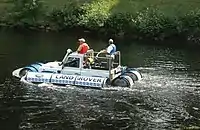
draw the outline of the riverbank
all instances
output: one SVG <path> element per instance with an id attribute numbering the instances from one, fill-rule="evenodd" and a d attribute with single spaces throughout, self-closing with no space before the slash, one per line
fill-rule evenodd
<path id="1" fill-rule="evenodd" d="M 200 10 L 197 8 L 200 7 L 200 2 L 197 0 L 190 1 L 186 0 L 176 0 L 178 1 L 167 0 L 163 1 L 155 0 L 150 1 L 146 0 L 141 1 L 123 0 L 77 0 L 73 2 L 65 0 L 57 0 L 59 1 L 51 0 L 47 1 L 47 0 L 42 1 L 38 0 L 34 1 L 30 0 L 24 0 L 23 3 L 17 0 L 14 2 L 4 2 L 4 4 L 0 6 L 1 18 L 1 26 L 12 28 L 26 28 L 35 30 L 50 31 L 65 31 L 71 29 L 89 31 L 87 32 L 95 33 L 99 35 L 113 37 L 126 37 L 136 39 L 148 39 L 160 41 L 165 40 L 172 37 L 181 37 L 198 44 L 200 37 Z"/>

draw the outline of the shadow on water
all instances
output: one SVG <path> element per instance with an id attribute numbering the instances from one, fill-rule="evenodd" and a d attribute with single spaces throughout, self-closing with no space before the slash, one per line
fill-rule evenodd
<path id="1" fill-rule="evenodd" d="M 23 66 L 38 61 L 52 61 L 56 59 L 62 59 L 67 47 L 75 50 L 77 46 L 76 39 L 80 36 L 67 35 L 64 33 L 59 34 L 55 33 L 28 33 L 24 34 L 18 33 L 7 33 L 0 34 L 0 51 L 2 56 L 0 58 L 2 64 L 0 66 L 2 72 L 0 76 L 1 81 L 0 92 L 0 124 L 1 128 L 8 130 L 14 129 L 27 130 L 31 129 L 38 130 L 42 129 L 46 130 L 87 129 L 153 129 L 172 129 L 199 128 L 200 112 L 199 87 L 200 83 L 199 76 L 199 66 L 200 60 L 198 51 L 194 51 L 182 49 L 154 46 L 148 46 L 144 44 L 134 43 L 122 46 L 123 42 L 117 43 L 119 49 L 122 53 L 122 64 L 137 68 L 142 72 L 144 79 L 136 84 L 131 88 L 121 88 L 101 90 L 86 89 L 73 87 L 64 88 L 54 87 L 40 87 L 26 86 L 11 78 L 11 72 L 18 67 Z M 99 50 L 106 46 L 105 41 L 85 36 L 88 42 L 95 50 Z"/>

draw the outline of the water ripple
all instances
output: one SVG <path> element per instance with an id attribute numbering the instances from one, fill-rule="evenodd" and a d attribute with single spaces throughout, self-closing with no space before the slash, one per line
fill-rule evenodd
<path id="1" fill-rule="evenodd" d="M 63 129 L 96 129 L 94 130 L 103 129 L 147 129 L 170 129 L 189 128 L 192 126 L 196 128 L 200 127 L 199 123 L 200 117 L 200 92 L 199 85 L 200 81 L 198 77 L 188 73 L 191 71 L 174 70 L 172 69 L 168 70 L 158 67 L 154 68 L 142 67 L 137 69 L 142 70 L 143 80 L 135 84 L 132 88 L 124 88 L 118 87 L 114 88 L 106 88 L 102 90 L 86 89 L 70 86 L 66 87 L 50 86 L 45 86 L 36 87 L 23 85 L 11 79 L 7 79 L 4 84 L 0 85 L 0 95 L 1 99 L 0 108 L 1 117 L 0 120 L 4 123 L 13 119 L 13 124 L 9 125 L 22 130 L 38 130 L 42 129 L 46 130 Z M 199 75 L 197 71 L 195 75 Z M 16 120 L 20 120 L 17 123 Z"/>

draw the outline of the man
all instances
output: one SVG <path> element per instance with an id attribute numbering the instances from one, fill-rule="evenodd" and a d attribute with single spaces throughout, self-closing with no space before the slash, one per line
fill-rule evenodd
<path id="1" fill-rule="evenodd" d="M 109 39 L 109 46 L 105 49 L 100 51 L 98 55 L 97 56 L 101 53 L 106 53 L 110 55 L 113 55 L 116 51 L 116 45 L 114 44 L 112 39 Z"/>
<path id="2" fill-rule="evenodd" d="M 109 39 L 108 44 L 109 42 L 109 46 L 105 49 L 101 50 L 96 56 L 97 58 L 99 54 L 103 53 L 110 54 L 108 55 L 112 57 L 111 64 L 112 68 L 113 66 L 113 60 L 115 59 L 115 55 L 114 55 L 116 51 L 116 45 L 114 44 L 112 39 Z M 109 68 L 109 64 L 108 65 L 107 63 L 106 68 Z M 109 63 L 109 60 L 106 62 Z"/>
<path id="3" fill-rule="evenodd" d="M 78 39 L 79 44 L 80 44 L 77 50 L 77 52 L 81 54 L 85 54 L 90 48 L 87 43 L 86 43 L 84 38 L 80 38 L 82 39 Z"/>

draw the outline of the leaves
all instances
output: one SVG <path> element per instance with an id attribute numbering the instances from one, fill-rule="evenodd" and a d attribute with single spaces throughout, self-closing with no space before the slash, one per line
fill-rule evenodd
<path id="1" fill-rule="evenodd" d="M 42 3 L 38 0 L 13 0 L 14 6 L 12 9 L 11 14 L 9 18 L 7 18 L 8 23 L 12 23 L 13 25 L 24 26 L 28 24 L 30 26 L 37 24 L 37 23 L 49 25 L 52 30 L 64 30 L 70 28 L 74 28 L 79 27 L 88 29 L 94 31 L 101 32 L 105 34 L 113 35 L 124 34 L 128 34 L 129 36 L 136 35 L 139 37 L 147 38 L 156 39 L 162 40 L 173 35 L 177 34 L 182 35 L 180 34 L 186 35 L 185 34 L 189 37 L 197 36 L 200 32 L 200 10 L 198 9 L 191 11 L 184 15 L 175 17 L 170 17 L 161 12 L 158 8 L 151 6 L 144 8 L 140 10 L 136 13 L 120 12 L 115 13 L 111 11 L 118 3 L 118 0 L 97 0 L 86 3 L 81 3 L 74 1 L 70 2 L 63 8 L 56 9 L 56 8 L 49 12 L 45 12 L 42 18 L 42 22 L 39 22 L 38 16 L 44 13 L 42 9 L 43 8 Z"/>
<path id="2" fill-rule="evenodd" d="M 41 8 L 42 8 L 41 4 L 39 0 L 13 0 L 13 3 L 14 5 L 10 12 L 12 12 L 9 14 L 12 14 L 8 18 L 11 22 L 17 26 L 22 26 L 28 24 L 28 25 L 32 25 L 36 24 L 36 21 L 38 17 L 41 13 Z"/>

